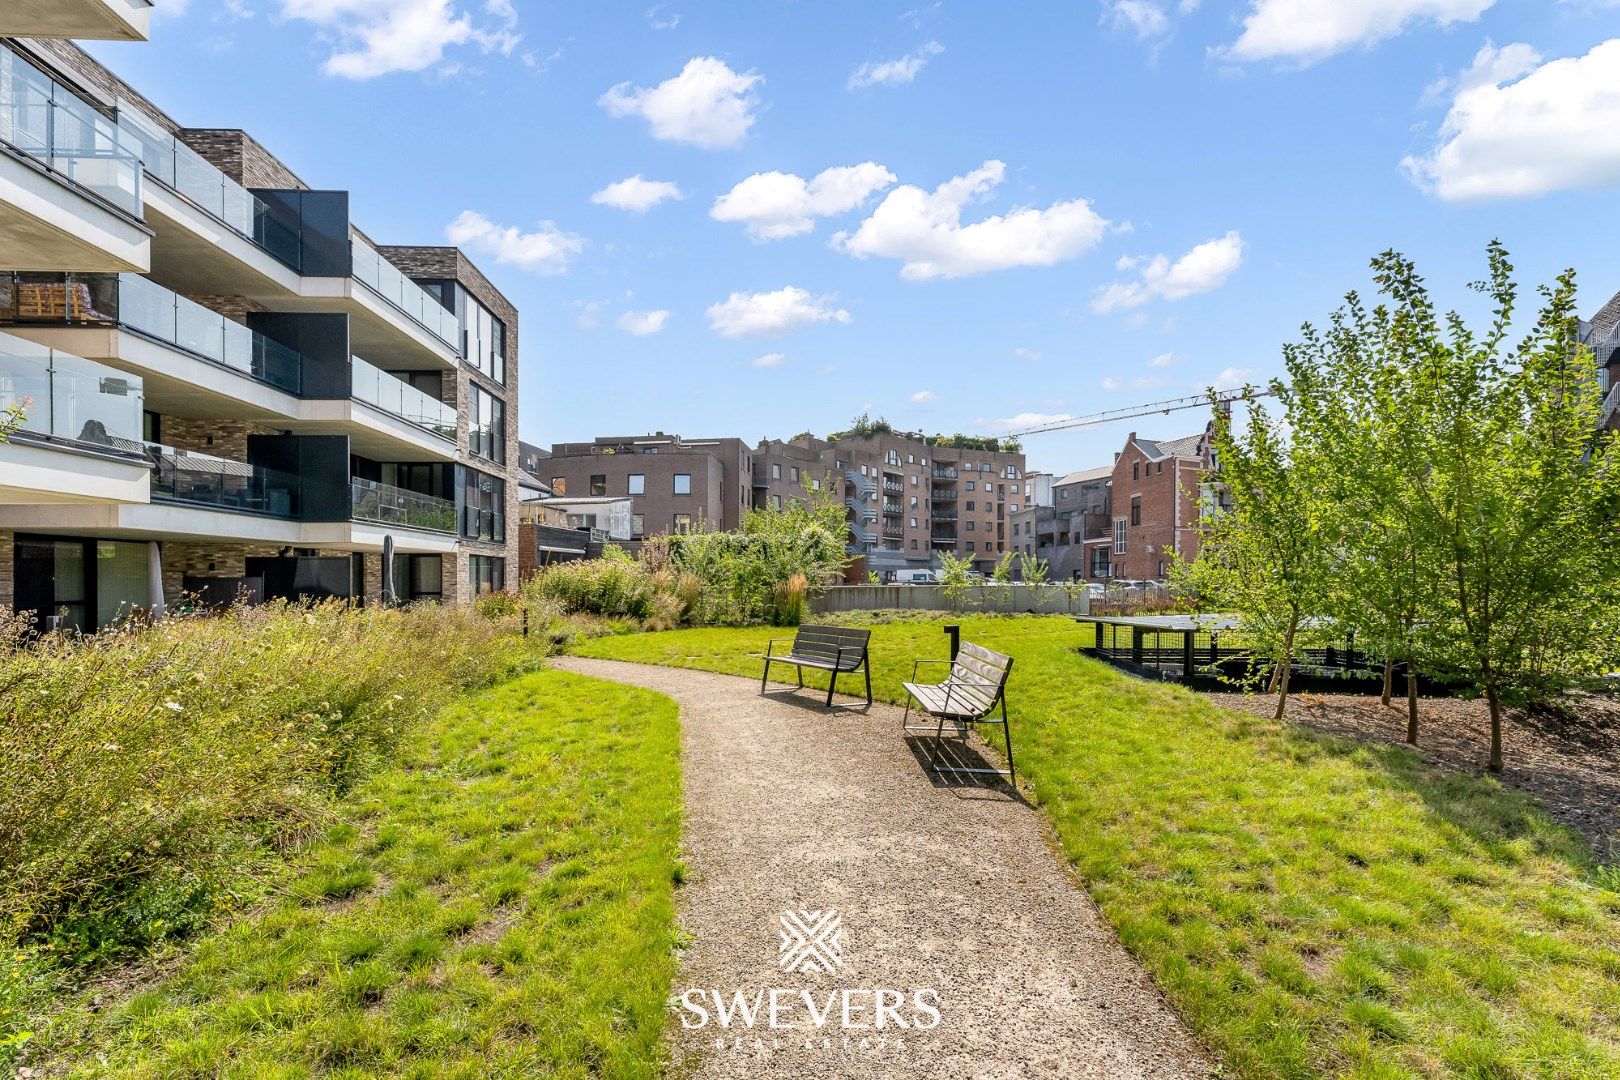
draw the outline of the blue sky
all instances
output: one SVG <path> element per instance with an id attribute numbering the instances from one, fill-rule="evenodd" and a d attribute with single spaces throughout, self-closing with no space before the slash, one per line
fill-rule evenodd
<path id="1" fill-rule="evenodd" d="M 522 0 L 160 0 L 151 44 L 95 45 L 95 52 L 185 125 L 245 127 L 314 186 L 349 188 L 355 222 L 381 243 L 460 242 L 522 310 L 521 433 L 537 443 L 657 430 L 756 438 L 835 429 L 866 408 L 903 427 L 976 433 L 1198 392 L 1212 382 L 1267 378 L 1301 321 L 1323 319 L 1348 288 L 1367 288 L 1366 261 L 1387 246 L 1413 255 L 1443 302 L 1474 311 L 1462 286 L 1481 275 L 1485 243 L 1503 238 L 1526 286 L 1577 267 L 1587 313 L 1620 287 L 1620 6 L 1612 0 L 1170 0 L 985 4 L 965 0 L 527 3 Z M 1026 440 L 1032 466 L 1060 472 L 1106 462 L 1131 428 L 1161 438 L 1193 431 L 1203 418 L 1187 413 Z"/>

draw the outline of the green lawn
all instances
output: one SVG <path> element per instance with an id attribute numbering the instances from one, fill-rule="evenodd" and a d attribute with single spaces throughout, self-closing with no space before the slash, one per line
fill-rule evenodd
<path id="1" fill-rule="evenodd" d="M 1183 690 L 1135 680 L 1075 653 L 1083 633 L 1067 618 L 966 618 L 964 636 L 1017 658 L 1009 690 L 1019 770 L 1055 824 L 1065 852 L 1126 944 L 1233 1074 L 1250 1077 L 1620 1077 L 1620 894 L 1598 887 L 1581 841 L 1494 780 L 1439 774 L 1402 748 L 1347 743 L 1218 708 Z M 747 657 L 784 630 L 683 630 L 581 642 L 578 654 L 758 675 L 759 661 Z M 881 699 L 897 700 L 912 657 L 947 654 L 939 622 L 909 621 L 874 627 L 874 689 Z"/>
<path id="2" fill-rule="evenodd" d="M 665 1004 L 675 969 L 674 884 L 679 872 L 680 782 L 675 704 L 659 695 L 560 673 L 540 672 L 464 699 L 406 740 L 397 765 L 361 786 L 342 818 L 276 887 L 277 902 L 196 942 L 174 973 L 97 1017 L 69 1014 L 47 1036 L 60 1050 L 50 1068 L 87 1076 L 174 1077 L 637 1077 L 658 1075 Z"/>

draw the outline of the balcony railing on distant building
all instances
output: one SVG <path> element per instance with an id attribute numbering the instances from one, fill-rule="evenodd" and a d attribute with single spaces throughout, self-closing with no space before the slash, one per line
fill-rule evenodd
<path id="1" fill-rule="evenodd" d="M 141 378 L 92 361 L 5 334 L 0 334 L 0 409 L 18 405 L 23 410 L 22 433 L 129 455 L 142 453 L 143 385 Z"/>
<path id="2" fill-rule="evenodd" d="M 134 331 L 226 367 L 278 389 L 295 394 L 301 390 L 303 361 L 299 352 L 135 274 L 0 274 L 0 322 L 11 324 L 116 326 Z"/>
<path id="3" fill-rule="evenodd" d="M 143 214 L 143 180 L 138 141 L 78 95 L 45 75 L 12 49 L 0 45 L 0 142 L 136 218 Z"/>

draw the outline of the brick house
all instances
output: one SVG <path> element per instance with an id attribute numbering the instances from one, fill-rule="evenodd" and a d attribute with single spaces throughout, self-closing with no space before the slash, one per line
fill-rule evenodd
<path id="1" fill-rule="evenodd" d="M 1145 439 L 1132 432 L 1115 460 L 1110 485 L 1111 530 L 1108 535 L 1085 540 L 1087 570 L 1107 564 L 1106 577 L 1127 580 L 1164 580 L 1176 555 L 1189 562 L 1197 558 L 1205 496 L 1205 477 L 1215 466 L 1210 444 L 1210 429 L 1195 434 L 1168 440 Z"/>

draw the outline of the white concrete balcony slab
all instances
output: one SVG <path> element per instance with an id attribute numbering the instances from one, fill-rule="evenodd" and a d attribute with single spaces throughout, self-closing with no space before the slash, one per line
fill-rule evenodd
<path id="1" fill-rule="evenodd" d="M 148 505 L 130 506 L 95 505 L 23 506 L 0 505 L 0 529 L 38 533 L 148 541 L 152 540 L 202 543 L 270 545 L 350 551 L 381 552 L 386 536 L 392 536 L 398 553 L 445 554 L 458 550 L 455 535 L 363 522 L 312 523 L 228 512 L 176 503 L 155 502 Z"/>
<path id="2" fill-rule="evenodd" d="M 0 259 L 6 269 L 120 272 L 147 272 L 151 257 L 151 232 L 135 217 L 96 195 L 90 187 L 74 183 L 29 157 L 0 146 Z"/>
<path id="3" fill-rule="evenodd" d="M 0 506 L 55 506 L 81 504 L 142 503 L 149 501 L 149 469 L 144 462 L 124 457 L 90 452 L 59 443 L 35 442 L 25 432 L 0 445 Z"/>
<path id="4" fill-rule="evenodd" d="M 6 0 L 0 7 L 0 36 L 93 40 L 145 41 L 149 39 L 151 0 Z"/>

